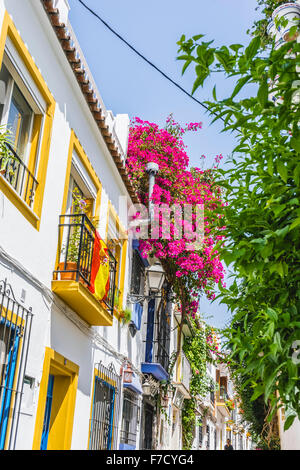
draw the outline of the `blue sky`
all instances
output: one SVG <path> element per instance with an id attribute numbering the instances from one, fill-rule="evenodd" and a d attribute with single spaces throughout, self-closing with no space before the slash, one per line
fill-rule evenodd
<path id="1" fill-rule="evenodd" d="M 211 120 L 202 107 L 180 91 L 147 64 L 107 29 L 76 0 L 69 0 L 70 8 L 70 20 L 105 104 L 114 114 L 126 113 L 132 118 L 136 116 L 163 126 L 169 113 L 173 113 L 174 118 L 182 124 L 203 121 L 203 129 L 195 133 L 186 134 L 185 138 L 191 165 L 200 166 L 200 158 L 202 154 L 206 155 L 208 166 L 212 166 L 215 155 L 222 153 L 225 158 L 230 154 L 235 145 L 234 135 L 221 133 L 221 124 L 210 125 Z M 259 15 L 255 10 L 257 0 L 188 0 L 184 2 L 177 0 L 153 0 L 146 2 L 139 0 L 115 0 L 108 2 L 102 2 L 98 0 L 84 0 L 87 5 L 95 11 L 122 36 L 138 50 L 190 93 L 195 77 L 194 71 L 191 67 L 183 77 L 181 74 L 182 62 L 176 60 L 178 47 L 176 43 L 184 33 L 187 38 L 200 33 L 205 35 L 204 40 L 215 40 L 216 45 L 237 43 L 246 44 L 250 37 L 245 33 Z M 203 101 L 210 98 L 213 85 L 217 84 L 217 96 L 225 96 L 232 88 L 232 84 L 220 74 L 216 74 L 204 86 L 196 91 L 195 97 Z M 201 310 L 212 316 L 210 323 L 217 327 L 223 326 L 229 317 L 225 307 L 202 299 Z"/>

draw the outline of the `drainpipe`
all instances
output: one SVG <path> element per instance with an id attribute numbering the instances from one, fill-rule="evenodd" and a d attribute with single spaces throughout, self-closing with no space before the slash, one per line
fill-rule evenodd
<path id="1" fill-rule="evenodd" d="M 147 174 L 148 172 L 149 180 L 149 215 L 150 225 L 153 220 L 154 212 L 154 205 L 151 199 L 155 182 L 155 178 L 158 172 L 159 168 L 158 164 L 154 163 L 155 162 L 151 162 L 147 164 L 146 169 Z"/>

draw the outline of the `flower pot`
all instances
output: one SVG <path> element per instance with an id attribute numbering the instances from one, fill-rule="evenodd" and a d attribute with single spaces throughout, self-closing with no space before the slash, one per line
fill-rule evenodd
<path id="1" fill-rule="evenodd" d="M 0 172 L 0 174 L 4 176 L 6 172 L 6 169 L 1 169 Z"/>
<path id="2" fill-rule="evenodd" d="M 291 41 L 297 38 L 299 34 L 298 30 L 294 36 L 290 36 L 290 29 L 294 26 L 299 26 L 300 14 L 300 5 L 295 4 L 290 2 L 281 5 L 275 9 L 272 15 L 273 23 L 274 21 L 274 26 L 278 33 L 281 38 L 286 42 Z M 278 25 L 276 27 L 275 21 L 282 19 L 280 18 L 284 18 L 288 22 L 286 26 Z M 274 28 L 270 27 L 270 32 L 274 34 Z M 278 39 L 276 32 L 275 34 L 275 39 Z"/>
<path id="3" fill-rule="evenodd" d="M 77 264 L 76 262 L 68 262 L 67 261 L 66 266 L 64 262 L 59 263 L 60 278 L 62 280 L 76 280 L 76 276 Z M 65 270 L 71 271 L 71 270 L 75 272 L 65 272 Z"/>

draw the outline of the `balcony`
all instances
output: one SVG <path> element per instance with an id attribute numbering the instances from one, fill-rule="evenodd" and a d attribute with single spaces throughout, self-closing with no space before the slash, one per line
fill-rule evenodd
<path id="1" fill-rule="evenodd" d="M 227 403 L 230 399 L 230 398 L 225 387 L 221 386 L 219 391 L 217 393 L 216 400 L 216 404 L 218 408 L 218 409 L 223 416 L 227 418 L 231 416 L 231 411 L 227 404 Z"/>
<path id="2" fill-rule="evenodd" d="M 176 376 L 177 374 L 176 380 L 174 384 L 181 392 L 184 396 L 186 398 L 190 398 L 190 393 L 189 395 L 190 387 L 190 383 L 192 375 L 191 367 L 190 364 L 183 351 L 181 351 L 180 355 L 177 361 L 177 369 Z"/>
<path id="3" fill-rule="evenodd" d="M 142 363 L 141 368 L 142 372 L 146 374 L 152 374 L 158 381 L 167 380 L 168 376 L 170 347 L 170 315 L 168 309 L 168 302 L 160 302 L 160 308 L 156 310 L 155 305 L 155 299 L 150 300 L 148 305 L 147 330 L 145 343 L 146 345 L 145 362 Z"/>
<path id="4" fill-rule="evenodd" d="M 8 187 L 13 189 L 17 199 L 20 199 L 28 205 L 31 209 L 33 207 L 34 199 L 38 183 L 34 176 L 26 166 L 10 144 L 5 143 L 1 149 L 0 158 L 0 178 L 1 176 L 5 191 L 7 185 Z"/>
<path id="5" fill-rule="evenodd" d="M 115 291 L 116 260 L 108 249 L 109 273 L 107 283 L 106 296 L 100 301 L 94 296 L 89 289 L 91 285 L 91 280 L 96 232 L 95 228 L 89 218 L 84 214 L 66 214 L 60 216 L 59 225 L 58 258 L 57 267 L 53 274 L 52 289 L 59 297 L 83 319 L 91 325 L 98 326 L 111 326 L 113 323 L 113 318 Z"/>

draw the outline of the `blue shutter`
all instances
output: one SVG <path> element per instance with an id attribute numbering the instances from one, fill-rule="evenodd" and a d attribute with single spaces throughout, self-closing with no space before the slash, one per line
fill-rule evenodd
<path id="1" fill-rule="evenodd" d="M 147 325 L 146 346 L 146 353 L 145 362 L 150 363 L 152 363 L 153 357 L 153 343 L 154 323 L 155 303 L 155 299 L 151 299 L 148 304 L 148 312 Z"/>
<path id="2" fill-rule="evenodd" d="M 9 347 L 10 351 L 8 355 L 7 361 L 7 365 L 5 373 L 4 381 L 4 385 L 1 389 L 2 393 L 2 398 L 0 406 L 0 431 L 1 429 L 0 438 L 0 449 L 3 450 L 5 443 L 7 428 L 9 417 L 10 407 L 16 367 L 19 344 L 19 329 L 15 332 L 15 326 L 7 321 L 8 322 L 12 332 Z"/>
<path id="3" fill-rule="evenodd" d="M 42 437 L 40 450 L 47 450 L 48 439 L 49 435 L 50 423 L 51 412 L 53 399 L 53 394 L 54 376 L 49 374 L 47 393 L 45 412 L 44 419 Z"/>

